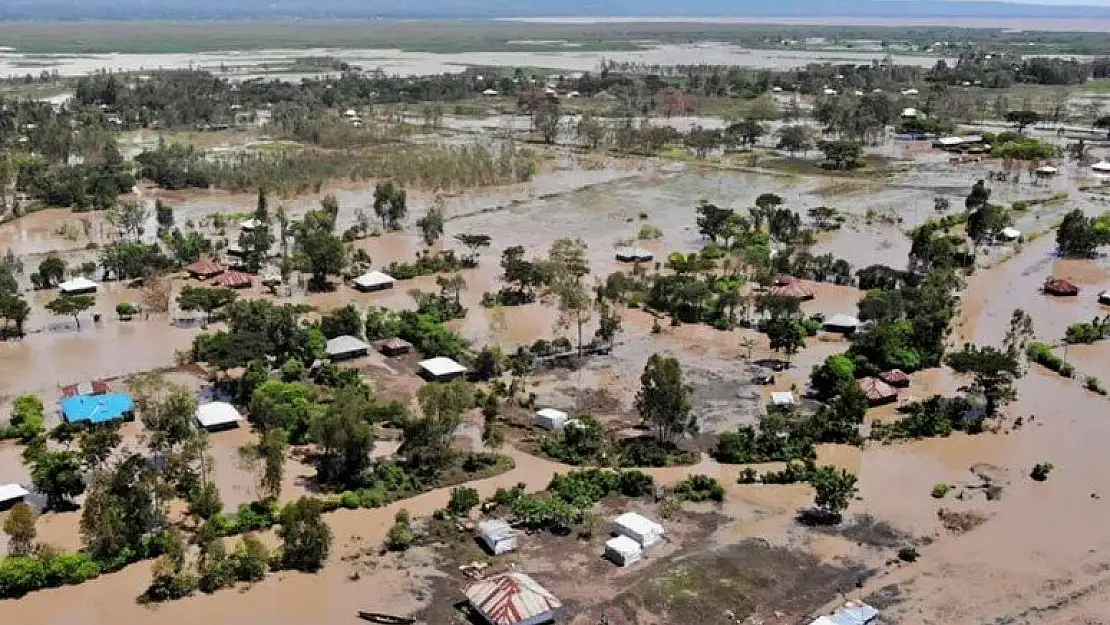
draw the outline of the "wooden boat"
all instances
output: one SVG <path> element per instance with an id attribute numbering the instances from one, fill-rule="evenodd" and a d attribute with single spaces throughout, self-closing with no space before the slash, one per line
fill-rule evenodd
<path id="1" fill-rule="evenodd" d="M 380 613 L 364 611 L 358 611 L 358 617 L 364 620 L 382 625 L 412 625 L 416 622 L 415 618 L 397 616 Z"/>

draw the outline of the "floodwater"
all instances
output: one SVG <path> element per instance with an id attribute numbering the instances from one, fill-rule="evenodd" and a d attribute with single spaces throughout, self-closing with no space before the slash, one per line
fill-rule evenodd
<path id="1" fill-rule="evenodd" d="M 822 61 L 865 63 L 881 58 L 882 53 L 841 51 L 828 52 L 753 50 L 722 43 L 699 43 L 675 45 L 660 45 L 634 51 L 480 52 L 442 54 L 386 49 L 345 49 L 261 50 L 245 52 L 213 52 L 189 54 L 138 54 L 34 55 L 35 72 L 55 72 L 64 76 L 86 75 L 100 70 L 127 71 L 185 68 L 201 69 L 220 73 L 224 67 L 234 70 L 231 76 L 245 79 L 258 76 L 264 63 L 324 56 L 330 56 L 368 70 L 379 70 L 392 75 L 431 75 L 461 72 L 471 66 L 534 67 L 581 72 L 598 70 L 603 60 L 651 65 L 700 64 L 736 65 L 767 69 L 791 69 Z M 0 76 L 24 76 L 27 72 L 28 56 L 17 51 L 0 52 Z M 920 56 L 899 56 L 899 64 L 933 67 L 940 57 Z M 277 73 L 270 76 L 284 80 L 298 80 L 305 76 Z"/>

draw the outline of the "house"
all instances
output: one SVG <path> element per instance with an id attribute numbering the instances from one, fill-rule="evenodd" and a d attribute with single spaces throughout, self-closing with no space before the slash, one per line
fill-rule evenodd
<path id="1" fill-rule="evenodd" d="M 198 406 L 195 417 L 200 427 L 208 431 L 216 431 L 238 427 L 243 418 L 242 414 L 231 404 L 224 402 L 211 402 Z"/>
<path id="2" fill-rule="evenodd" d="M 0 510 L 8 509 L 18 503 L 22 502 L 25 497 L 31 493 L 18 484 L 10 484 L 0 485 Z"/>
<path id="3" fill-rule="evenodd" d="M 472 583 L 464 591 L 467 601 L 482 618 L 491 625 L 538 625 L 551 622 L 555 619 L 556 611 L 563 606 L 561 601 L 527 574 L 515 572 L 507 572 Z"/>
<path id="4" fill-rule="evenodd" d="M 771 403 L 773 407 L 780 408 L 788 408 L 795 405 L 795 398 L 793 393 L 789 391 L 784 391 L 780 392 L 771 392 Z"/>
<path id="5" fill-rule="evenodd" d="M 466 367 L 449 358 L 443 357 L 437 357 L 422 361 L 418 365 L 424 377 L 433 381 L 444 381 L 453 379 L 462 376 L 466 371 Z"/>
<path id="6" fill-rule="evenodd" d="M 249 274 L 238 271 L 231 270 L 218 275 L 212 282 L 213 286 L 233 289 L 248 288 L 253 285 L 253 277 Z"/>
<path id="7" fill-rule="evenodd" d="M 1045 165 L 1035 169 L 1034 173 L 1039 176 L 1055 176 L 1058 172 L 1058 168 L 1050 165 Z"/>
<path id="8" fill-rule="evenodd" d="M 1050 277 L 1046 279 L 1042 288 L 1045 293 L 1056 296 L 1077 296 L 1080 290 L 1079 287 L 1067 280 Z"/>
<path id="9" fill-rule="evenodd" d="M 833 332 L 845 334 L 851 334 L 857 331 L 861 323 L 858 318 L 845 314 L 835 314 L 825 320 L 822 325 L 823 329 L 828 332 Z"/>
<path id="10" fill-rule="evenodd" d="M 107 393 L 102 395 L 77 395 L 63 398 L 60 402 L 62 414 L 66 422 L 77 423 L 83 422 L 96 424 L 125 419 L 133 418 L 134 403 L 130 395 L 122 393 Z"/>
<path id="11" fill-rule="evenodd" d="M 371 271 L 352 280 L 353 287 L 360 291 L 367 292 L 393 288 L 395 282 L 394 278 L 380 271 Z"/>
<path id="12" fill-rule="evenodd" d="M 1004 241 L 1013 241 L 1019 239 L 1022 235 L 1021 231 L 1011 227 L 1007 227 L 998 232 L 997 239 Z"/>
<path id="13" fill-rule="evenodd" d="M 638 561 L 642 558 L 643 551 L 639 543 L 624 534 L 610 539 L 605 544 L 605 550 L 604 557 L 622 567 L 628 566 Z"/>
<path id="14" fill-rule="evenodd" d="M 551 408 L 545 408 L 536 412 L 534 421 L 537 426 L 551 431 L 561 430 L 566 426 L 568 419 L 567 413 Z"/>
<path id="15" fill-rule="evenodd" d="M 1091 164 L 1091 169 L 1098 173 L 1110 173 L 1110 163 L 1104 160 L 1100 160 L 1100 161 L 1092 165 Z"/>
<path id="16" fill-rule="evenodd" d="M 99 285 L 95 282 L 84 277 L 78 277 L 59 284 L 58 288 L 63 295 L 73 295 L 95 293 L 98 289 Z"/>
<path id="17" fill-rule="evenodd" d="M 919 95 L 919 91 L 915 88 L 908 88 L 901 91 L 901 95 L 906 96 L 910 96 Z"/>
<path id="18" fill-rule="evenodd" d="M 891 370 L 882 372 L 878 374 L 879 379 L 893 387 L 898 388 L 908 387 L 911 382 L 911 377 L 900 369 L 893 369 Z"/>
<path id="19" fill-rule="evenodd" d="M 326 346 L 326 352 L 329 358 L 333 361 L 350 359 L 362 357 L 367 355 L 370 349 L 370 345 L 358 338 L 353 336 L 345 335 L 328 340 Z"/>
<path id="20" fill-rule="evenodd" d="M 241 222 L 240 221 L 239 228 L 244 231 L 252 231 L 264 225 L 262 221 L 256 218 L 252 218 Z"/>
<path id="21" fill-rule="evenodd" d="M 791 278 L 784 284 L 773 287 L 770 292 L 772 296 L 783 298 L 795 299 L 804 301 L 813 299 L 815 296 L 812 290 L 807 287 L 802 281 L 795 278 Z"/>
<path id="22" fill-rule="evenodd" d="M 811 625 L 866 625 L 875 619 L 879 614 L 878 610 L 869 605 L 858 602 L 852 602 L 850 601 L 830 615 L 822 616 L 811 622 Z"/>
<path id="23" fill-rule="evenodd" d="M 517 533 L 508 523 L 500 519 L 493 519 L 479 522 L 478 527 L 479 538 L 492 555 L 499 555 L 516 550 L 518 546 Z"/>
<path id="24" fill-rule="evenodd" d="M 837 95 L 837 91 L 831 88 L 825 88 L 822 93 L 826 96 L 835 96 Z"/>
<path id="25" fill-rule="evenodd" d="M 498 91 L 491 88 L 486 88 L 482 93 L 482 95 L 489 97 L 498 96 L 499 92 Z"/>
<path id="26" fill-rule="evenodd" d="M 641 548 L 647 548 L 661 541 L 664 535 L 664 530 L 663 526 L 635 512 L 628 512 L 617 517 L 613 522 L 612 534 L 626 536 L 637 542 Z"/>
<path id="27" fill-rule="evenodd" d="M 409 353 L 413 345 L 409 342 L 399 338 L 390 338 L 382 341 L 378 343 L 378 348 L 381 353 L 389 357 L 393 357 Z"/>
<path id="28" fill-rule="evenodd" d="M 858 384 L 867 397 L 870 405 L 875 406 L 892 402 L 897 400 L 899 391 L 879 378 L 873 377 L 867 377 L 859 380 Z"/>
<path id="29" fill-rule="evenodd" d="M 1098 300 L 1101 305 L 1106 305 L 1110 306 L 1110 291 L 1101 291 L 1098 296 Z"/>
<path id="30" fill-rule="evenodd" d="M 919 111 L 915 108 L 911 107 L 907 107 L 902 110 L 901 114 L 901 118 L 906 119 L 917 119 L 920 115 Z"/>
<path id="31" fill-rule="evenodd" d="M 192 278 L 200 280 L 207 280 L 212 278 L 225 272 L 225 268 L 219 263 L 206 259 L 202 259 L 188 265 L 184 269 Z"/>
<path id="32" fill-rule="evenodd" d="M 654 256 L 651 251 L 639 248 L 624 247 L 617 250 L 615 254 L 616 260 L 623 262 L 647 262 L 653 260 Z"/>
<path id="33" fill-rule="evenodd" d="M 89 382 L 85 382 L 63 386 L 61 388 L 62 397 L 71 397 L 81 395 L 103 395 L 110 392 L 110 388 L 107 382 L 103 380 L 94 380 Z"/>

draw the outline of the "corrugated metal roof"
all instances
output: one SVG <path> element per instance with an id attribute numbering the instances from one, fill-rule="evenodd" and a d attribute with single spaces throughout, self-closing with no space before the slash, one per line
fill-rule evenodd
<path id="1" fill-rule="evenodd" d="M 522 573 L 511 572 L 490 577 L 472 584 L 466 588 L 465 593 L 468 600 L 482 615 L 494 625 L 513 625 L 539 616 L 561 607 L 562 603 L 550 592 L 529 576 Z"/>
<path id="2" fill-rule="evenodd" d="M 208 277 L 217 275 L 224 272 L 225 268 L 220 264 L 210 260 L 202 259 L 186 266 L 185 271 L 190 274 L 195 276 Z"/>
<path id="3" fill-rule="evenodd" d="M 30 493 L 27 490 L 18 484 L 7 484 L 5 485 L 0 485 L 0 502 L 8 502 L 16 500 L 26 496 Z"/>
<path id="4" fill-rule="evenodd" d="M 872 620 L 878 615 L 878 610 L 866 604 L 861 604 L 842 607 L 828 618 L 837 625 L 865 625 Z"/>
<path id="5" fill-rule="evenodd" d="M 253 279 L 251 275 L 242 272 L 234 271 L 227 271 L 213 280 L 212 284 L 219 287 L 232 288 L 237 288 L 250 286 Z"/>
<path id="6" fill-rule="evenodd" d="M 326 346 L 326 353 L 330 356 L 338 356 L 363 351 L 367 351 L 371 348 L 367 343 L 356 337 L 345 335 L 328 340 Z"/>

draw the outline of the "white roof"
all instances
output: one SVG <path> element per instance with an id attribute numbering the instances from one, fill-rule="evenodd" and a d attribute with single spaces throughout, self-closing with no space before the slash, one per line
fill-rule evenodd
<path id="1" fill-rule="evenodd" d="M 478 529 L 480 534 L 490 540 L 496 541 L 508 539 L 516 536 L 516 531 L 505 521 L 501 519 L 492 519 L 479 522 Z"/>
<path id="2" fill-rule="evenodd" d="M 243 221 L 239 224 L 240 229 L 245 230 L 252 230 L 261 226 L 263 222 L 255 218 L 252 218 L 247 220 Z"/>
<path id="3" fill-rule="evenodd" d="M 845 314 L 835 314 L 825 320 L 823 325 L 839 327 L 858 327 L 860 323 L 859 319 L 853 316 Z"/>
<path id="4" fill-rule="evenodd" d="M 205 428 L 215 427 L 239 422 L 243 420 L 241 413 L 231 404 L 224 402 L 212 402 L 198 406 L 195 416 L 200 425 Z"/>
<path id="5" fill-rule="evenodd" d="M 59 284 L 59 289 L 63 292 L 93 290 L 97 289 L 99 285 L 95 282 L 84 277 L 78 277 Z"/>
<path id="6" fill-rule="evenodd" d="M 823 93 L 827 96 L 832 96 L 837 94 L 836 90 L 830 88 L 826 88 Z"/>
<path id="7" fill-rule="evenodd" d="M 910 107 L 906 107 L 908 108 L 904 108 L 901 114 L 902 117 L 917 117 L 919 113 L 916 108 Z"/>
<path id="8" fill-rule="evenodd" d="M 918 89 L 913 88 L 909 88 L 901 91 L 902 95 L 918 95 L 919 93 Z"/>
<path id="9" fill-rule="evenodd" d="M 788 391 L 782 392 L 771 392 L 771 398 L 772 404 L 778 406 L 784 406 L 793 405 L 795 401 L 793 393 Z"/>
<path id="10" fill-rule="evenodd" d="M 1049 165 L 1046 165 L 1036 168 L 1036 173 L 1049 174 L 1054 174 L 1058 172 L 1058 170 L 1056 167 Z"/>
<path id="11" fill-rule="evenodd" d="M 615 254 L 618 260 L 628 259 L 629 260 L 641 260 L 645 261 L 652 260 L 654 257 L 653 253 L 649 250 L 641 248 L 627 247 L 618 248 Z"/>
<path id="12" fill-rule="evenodd" d="M 614 525 L 623 527 L 638 535 L 643 536 L 655 534 L 659 535 L 663 535 L 663 527 L 659 524 L 651 520 L 636 512 L 627 512 L 617 517 L 614 521 Z"/>
<path id="13" fill-rule="evenodd" d="M 469 602 L 493 625 L 513 625 L 524 622 L 530 622 L 561 607 L 561 601 L 529 576 L 522 573 L 511 572 L 489 577 L 468 586 L 464 592 Z"/>
<path id="14" fill-rule="evenodd" d="M 1104 161 L 1104 160 L 1096 163 L 1091 166 L 1091 169 L 1096 171 L 1105 172 L 1110 171 L 1110 162 Z"/>
<path id="15" fill-rule="evenodd" d="M 633 539 L 623 534 L 616 537 L 609 539 L 605 544 L 606 549 L 613 551 L 619 554 L 624 558 L 637 555 L 643 552 L 641 545 Z"/>
<path id="16" fill-rule="evenodd" d="M 544 408 L 537 411 L 535 415 L 555 420 L 565 420 L 569 415 L 565 412 L 551 408 Z"/>
<path id="17" fill-rule="evenodd" d="M 779 86 L 776 86 L 772 88 L 772 92 L 779 93 L 783 91 L 783 88 Z"/>
<path id="18" fill-rule="evenodd" d="M 0 485 L 0 502 L 7 502 L 19 499 L 29 494 L 29 491 L 18 484 L 8 484 L 4 485 Z"/>
<path id="19" fill-rule="evenodd" d="M 353 117 L 357 116 L 357 112 L 353 109 L 349 109 L 345 111 L 344 115 L 347 117 Z"/>
<path id="20" fill-rule="evenodd" d="M 332 356 L 347 354 L 359 351 L 367 351 L 371 348 L 369 344 L 354 336 L 344 335 L 328 340 L 326 346 L 326 351 L 327 355 Z"/>
<path id="21" fill-rule="evenodd" d="M 491 96 L 495 96 L 498 95 L 498 91 L 495 90 L 491 88 L 490 88 L 483 91 L 483 95 Z"/>
<path id="22" fill-rule="evenodd" d="M 1010 227 L 1006 227 L 1000 231 L 1000 234 L 1005 237 L 1011 239 L 1015 239 L 1021 236 L 1022 233 L 1018 230 L 1014 228 Z"/>
<path id="23" fill-rule="evenodd" d="M 446 357 L 437 357 L 430 359 L 419 362 L 420 368 L 426 371 L 433 376 L 438 377 L 463 373 L 466 371 L 466 367 L 451 359 Z"/>
<path id="24" fill-rule="evenodd" d="M 354 279 L 353 282 L 358 286 L 366 288 L 370 288 L 394 283 L 395 279 L 387 274 L 376 270 L 370 271 Z"/>

